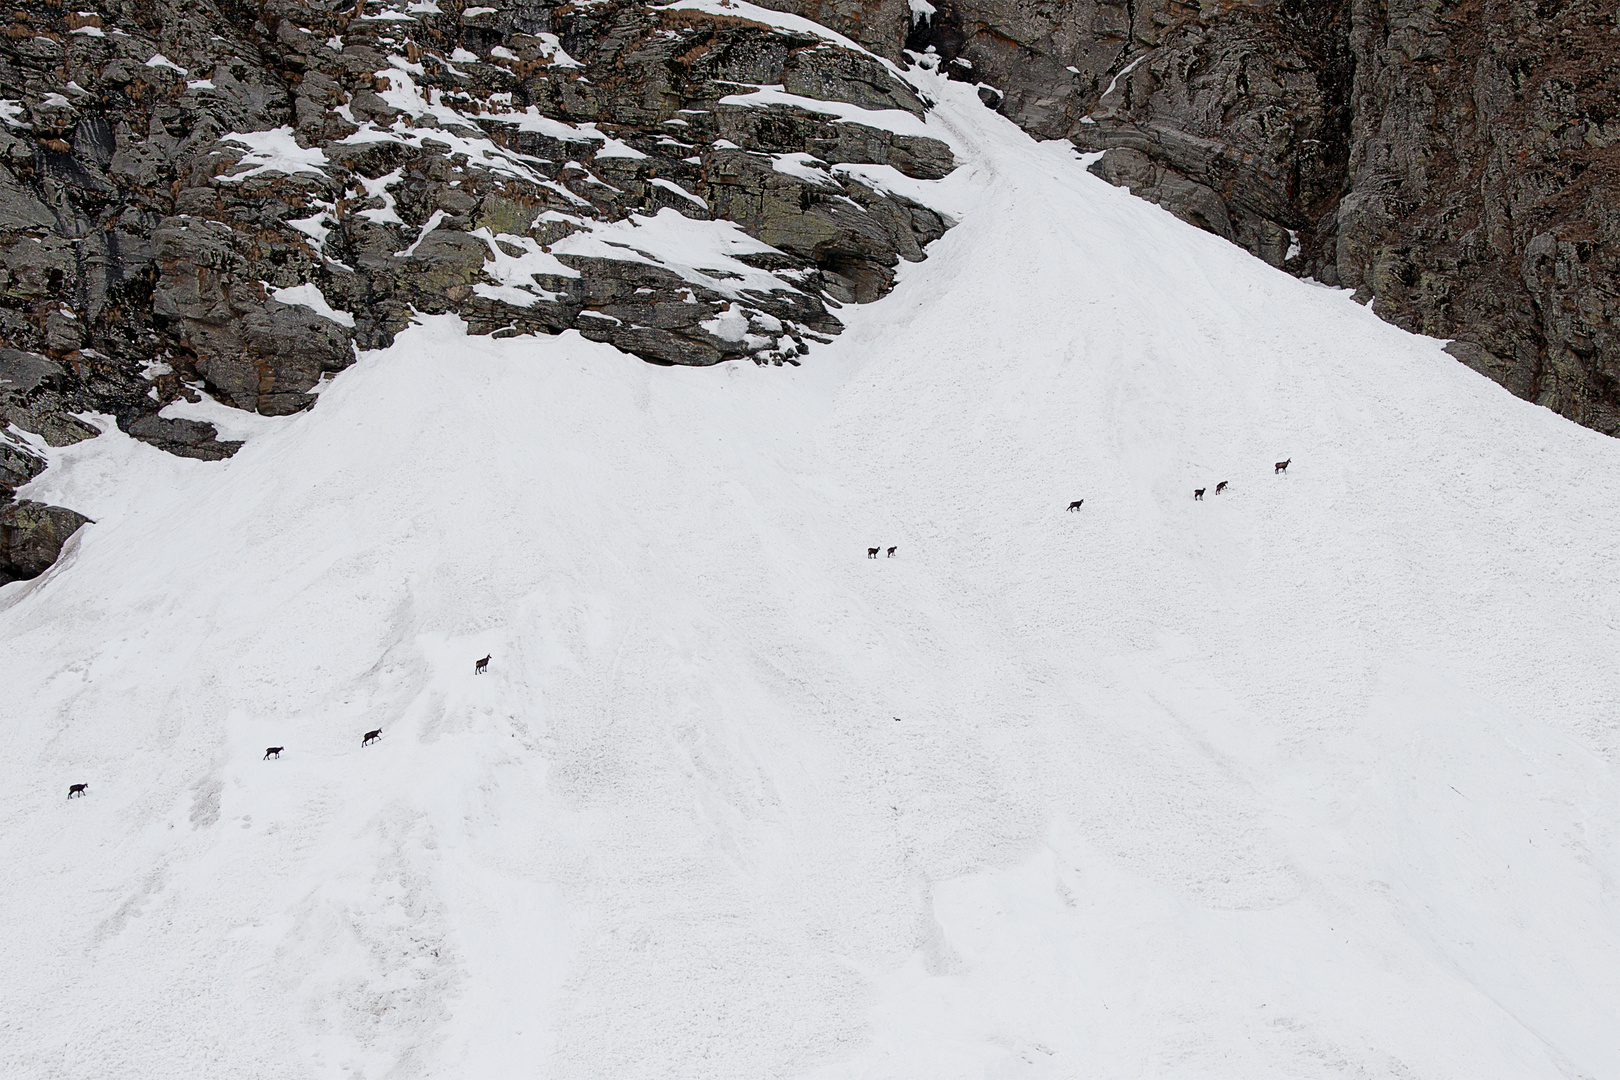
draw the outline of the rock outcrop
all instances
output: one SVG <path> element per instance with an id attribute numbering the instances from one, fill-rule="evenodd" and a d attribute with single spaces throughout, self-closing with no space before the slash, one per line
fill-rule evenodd
<path id="1" fill-rule="evenodd" d="M 0 319 L 7 422 L 52 444 L 95 434 L 75 413 L 109 413 L 128 434 L 179 455 L 218 459 L 236 449 L 185 407 L 206 393 L 233 407 L 279 416 L 309 407 L 322 380 L 352 363 L 358 350 L 385 346 L 415 313 L 457 312 L 476 334 L 580 332 L 660 364 L 787 363 L 840 330 L 836 307 L 882 296 L 900 259 L 916 259 L 949 223 L 886 185 L 885 177 L 940 178 L 955 167 L 948 149 L 922 129 L 923 104 L 894 68 L 909 11 L 884 0 L 856 36 L 887 46 L 881 56 L 818 26 L 732 3 L 653 5 L 616 0 L 505 3 L 498 8 L 447 0 L 108 1 L 18 8 L 0 43 Z M 38 471 L 40 456 L 16 432 L 0 443 L 0 500 Z"/>
<path id="2" fill-rule="evenodd" d="M 56 561 L 63 547 L 75 531 L 90 520 L 72 510 L 24 500 L 0 503 L 0 586 L 12 581 L 30 579 L 42 573 Z"/>
<path id="3" fill-rule="evenodd" d="M 1103 153 L 1093 171 L 1291 272 L 1351 288 L 1383 317 L 1407 329 L 1453 339 L 1452 354 L 1515 392 L 1608 434 L 1620 434 L 1620 277 L 1620 111 L 1620 14 L 1609 0 L 1432 2 L 1428 0 L 1072 0 L 1051 5 L 1004 0 L 938 0 L 936 13 L 914 30 L 910 45 L 938 50 L 954 76 L 985 84 L 983 97 L 1032 133 Z"/>

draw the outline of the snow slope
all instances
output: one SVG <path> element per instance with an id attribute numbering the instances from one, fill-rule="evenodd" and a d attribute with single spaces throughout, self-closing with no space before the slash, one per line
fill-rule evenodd
<path id="1" fill-rule="evenodd" d="M 47 576 L 0 589 L 0 745 L 9 777 L 1 804 L 0 1072 L 9 1077 L 1050 1078 L 1054 1077 L 1620 1077 L 1620 742 L 1613 658 L 1620 643 L 1620 445 L 1519 400 L 1334 292 L 1294 280 L 1088 175 L 1064 144 L 1034 144 L 958 85 L 938 83 L 929 121 L 966 163 L 929 195 L 962 222 L 802 368 L 660 369 L 573 336 L 492 341 L 433 318 L 335 379 L 311 413 L 260 425 L 230 462 L 175 460 L 115 432 L 61 451 L 27 494 L 95 516 Z"/>

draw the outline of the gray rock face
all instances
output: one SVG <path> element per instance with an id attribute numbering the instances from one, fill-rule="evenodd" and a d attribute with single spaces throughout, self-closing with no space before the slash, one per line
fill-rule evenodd
<path id="1" fill-rule="evenodd" d="M 65 446 L 96 435 L 98 431 L 68 413 L 75 407 L 75 399 L 67 391 L 74 381 L 68 369 L 46 357 L 16 349 L 0 349 L 0 425 L 13 426 L 38 436 L 49 446 Z M 22 479 L 12 480 L 6 466 L 0 463 L 0 488 L 15 488 L 43 470 L 44 464 L 37 451 L 0 427 L 0 462 L 26 457 L 40 464 L 23 468 Z M 6 497 L 10 490 L 0 490 L 0 498 Z"/>
<path id="2" fill-rule="evenodd" d="M 0 151 L 0 243 L 6 261 L 0 315 L 11 343 L 58 362 L 69 391 L 85 390 L 129 432 L 170 448 L 201 446 L 195 429 L 147 419 L 168 402 L 200 388 L 235 406 L 275 415 L 308 407 L 315 383 L 352 362 L 355 349 L 384 346 L 415 312 L 460 312 L 479 333 L 581 330 L 662 363 L 703 364 L 741 355 L 780 364 L 840 328 L 824 301 L 872 300 L 890 285 L 893 265 L 944 231 L 939 216 L 837 172 L 837 164 L 885 164 L 916 177 L 941 177 L 955 165 L 943 143 L 859 123 L 814 101 L 923 114 L 923 103 L 873 55 L 820 32 L 788 32 L 743 18 L 663 10 L 621 0 L 421 11 L 371 0 L 358 6 L 274 0 L 268 6 L 162 0 L 139 14 L 113 5 L 36 13 L 0 47 L 0 94 L 8 100 Z M 671 211 L 690 218 L 733 220 L 780 250 L 752 256 L 779 284 L 747 295 L 611 255 L 612 247 L 568 244 L 603 223 Z M 888 56 L 899 56 L 910 8 L 888 0 L 837 18 Z M 115 387 L 81 387 L 79 357 L 105 358 L 126 377 Z M 503 258 L 520 259 L 532 241 L 561 268 L 507 278 Z M 762 85 L 808 100 L 808 106 L 739 100 Z M 312 284 L 341 316 L 277 294 Z M 752 331 L 717 334 L 717 319 L 734 311 Z"/>
<path id="3" fill-rule="evenodd" d="M 1370 297 L 1378 314 L 1412 330 L 1460 339 L 1452 353 L 1517 393 L 1609 434 L 1620 434 L 1620 346 L 1614 323 L 1620 312 L 1620 169 L 1620 13 L 1612 3 L 1589 0 L 1553 5 L 1498 0 L 1455 15 L 1406 0 L 1385 6 L 1356 0 L 1351 40 L 1357 56 L 1349 191 L 1339 209 L 1334 257 L 1340 281 Z"/>
<path id="4" fill-rule="evenodd" d="M 27 483 L 47 468 L 46 460 L 26 444 L 15 440 L 7 435 L 0 435 L 0 484 L 10 491 Z"/>
<path id="5" fill-rule="evenodd" d="M 1293 273 L 1352 288 L 1382 316 L 1410 330 L 1458 339 L 1452 354 L 1517 393 L 1609 434 L 1620 434 L 1620 346 L 1615 333 L 1620 245 L 1620 120 L 1620 14 L 1611 0 L 1577 0 L 1555 5 L 1518 0 L 1438 5 L 1427 0 L 1230 0 L 1190 5 L 1173 0 L 1073 0 L 1049 5 L 1014 0 L 939 0 L 936 19 L 912 33 L 911 48 L 935 47 L 955 77 L 989 84 L 982 97 L 1034 134 L 1105 152 L 1093 171 Z"/>
<path id="6" fill-rule="evenodd" d="M 1165 207 L 1192 224 L 1237 242 L 1273 265 L 1282 266 L 1290 253 L 1290 232 L 1264 216 L 1249 212 L 1214 189 L 1165 164 L 1162 160 L 1140 150 L 1116 146 L 1107 150 L 1091 167 L 1091 171 L 1114 185 L 1128 188 L 1133 194 Z"/>
<path id="7" fill-rule="evenodd" d="M 940 178 L 955 166 L 944 143 L 862 122 L 845 107 L 921 116 L 925 106 L 879 57 L 900 58 L 910 10 L 902 0 L 829 8 L 825 14 L 879 55 L 815 30 L 789 32 L 747 19 L 610 0 L 578 5 L 520 0 L 496 9 L 442 0 L 437 11 L 395 0 L 152 1 L 94 0 L 81 6 L 20 8 L 0 46 L 0 338 L 0 403 L 7 421 L 56 445 L 96 434 L 74 412 L 111 413 L 127 433 L 173 453 L 208 459 L 235 452 L 208 424 L 159 416 L 165 405 L 205 392 L 234 407 L 275 415 L 310 407 L 318 381 L 352 363 L 357 349 L 383 347 L 417 313 L 457 312 L 476 334 L 578 331 L 661 364 L 710 364 L 735 357 L 784 364 L 842 329 L 831 308 L 882 296 L 900 259 L 915 259 L 948 225 L 936 214 L 838 169 L 883 164 L 913 177 Z M 721 274 L 635 250 L 630 223 L 662 216 L 733 222 L 759 241 Z M 43 469 L 43 457 L 26 439 L 0 438 L 0 499 Z M 48 538 L 59 520 L 30 511 L 28 537 Z M 748 99 L 759 87 L 775 87 L 794 99 Z"/>

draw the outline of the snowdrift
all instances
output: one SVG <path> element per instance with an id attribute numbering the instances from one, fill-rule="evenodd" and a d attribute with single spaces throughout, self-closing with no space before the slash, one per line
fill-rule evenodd
<path id="1" fill-rule="evenodd" d="M 0 589 L 0 740 L 9 779 L 1 806 L 0 1072 L 13 1077 L 864 1077 L 1600 1077 L 1620 1075 L 1620 742 L 1613 660 L 1620 645 L 1620 445 L 1521 401 L 1333 291 L 1294 280 L 1092 177 L 1066 144 L 1034 144 L 958 85 L 938 82 L 928 124 L 966 163 L 950 178 L 906 190 L 960 220 L 885 301 L 840 313 L 851 329 L 797 368 L 661 369 L 574 336 L 492 341 L 433 317 L 335 379 L 309 414 L 240 423 L 247 447 L 222 464 L 174 459 L 116 433 L 64 449 L 25 494 L 95 517 L 47 576 Z"/>

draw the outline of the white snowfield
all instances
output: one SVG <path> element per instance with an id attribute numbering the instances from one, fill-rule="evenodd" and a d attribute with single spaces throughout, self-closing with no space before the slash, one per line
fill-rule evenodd
<path id="1" fill-rule="evenodd" d="M 1034 144 L 958 84 L 936 83 L 928 128 L 951 140 L 964 165 L 932 192 L 960 223 L 801 368 L 661 369 L 580 338 L 468 338 L 453 317 L 431 318 L 333 380 L 311 412 L 260 428 L 227 463 L 177 460 L 115 432 L 64 450 L 25 493 L 96 517 L 43 578 L 1 588 L 0 1075 L 21 1078 L 500 1078 L 906 1080 L 1077 1078 L 1620 1078 L 1620 444 L 1525 403 L 1334 291 L 1299 282 L 1089 175 L 1065 143 Z"/>

